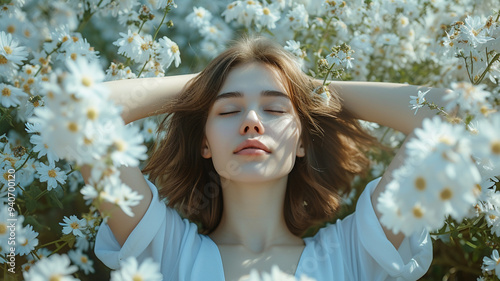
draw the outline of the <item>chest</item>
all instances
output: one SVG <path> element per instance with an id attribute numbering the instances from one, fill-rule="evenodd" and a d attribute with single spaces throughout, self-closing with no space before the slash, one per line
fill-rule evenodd
<path id="1" fill-rule="evenodd" d="M 226 281 L 238 281 L 249 276 L 251 270 L 256 269 L 259 273 L 264 272 L 270 273 L 273 265 L 277 265 L 281 271 L 294 276 L 296 270 L 305 246 L 303 245 L 274 247 L 265 252 L 259 253 L 252 253 L 240 246 L 226 245 L 218 245 L 221 257 Z"/>

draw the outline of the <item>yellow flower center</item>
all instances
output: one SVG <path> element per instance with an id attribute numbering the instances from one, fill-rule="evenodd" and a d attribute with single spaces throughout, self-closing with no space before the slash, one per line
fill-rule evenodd
<path id="1" fill-rule="evenodd" d="M 82 263 L 86 264 L 88 262 L 88 258 L 84 256 L 83 256 L 80 258 Z"/>
<path id="2" fill-rule="evenodd" d="M 500 155 L 500 140 L 498 140 L 494 141 L 491 145 L 491 151 L 494 153 L 492 154 Z"/>
<path id="3" fill-rule="evenodd" d="M 423 213 L 422 209 L 418 206 L 415 206 L 412 211 L 414 216 L 414 217 L 419 218 L 419 219 L 423 217 Z"/>
<path id="4" fill-rule="evenodd" d="M 70 224 L 70 227 L 74 229 L 78 229 L 79 228 L 79 224 L 76 222 L 74 222 Z"/>
<path id="5" fill-rule="evenodd" d="M 72 122 L 68 123 L 68 130 L 74 133 L 78 132 L 79 128 L 77 124 L 75 122 Z"/>
<path id="6" fill-rule="evenodd" d="M 445 188 L 441 191 L 440 196 L 441 200 L 445 201 L 451 199 L 453 197 L 453 193 L 451 189 L 448 187 Z"/>
<path id="7" fill-rule="evenodd" d="M 415 184 L 414 182 L 416 189 L 417 187 L 417 190 L 421 191 L 425 190 L 426 186 L 426 180 L 422 177 L 417 177 L 415 180 Z"/>
<path id="8" fill-rule="evenodd" d="M 171 45 L 171 50 L 173 53 L 177 53 L 179 50 L 179 48 L 175 43 L 172 47 Z"/>
<path id="9" fill-rule="evenodd" d="M 8 55 L 12 54 L 12 49 L 8 46 L 4 46 L 4 49 L 7 55 L 8 53 Z"/>
<path id="10" fill-rule="evenodd" d="M 6 224 L 0 224 L 0 234 L 2 235 L 6 233 L 7 233 L 7 228 Z"/>
<path id="11" fill-rule="evenodd" d="M 7 32 L 12 34 L 13 33 L 14 33 L 16 29 L 14 25 L 9 25 L 7 28 Z"/>
<path id="12" fill-rule="evenodd" d="M 61 275 L 59 274 L 55 274 L 57 275 L 52 275 L 49 279 L 49 281 L 61 281 L 62 279 L 61 280 Z"/>
<path id="13" fill-rule="evenodd" d="M 55 170 L 49 170 L 48 173 L 49 176 L 54 178 L 55 176 L 56 178 L 57 174 Z"/>
<path id="14" fill-rule="evenodd" d="M 7 97 L 11 96 L 11 90 L 8 88 L 6 87 L 2 89 L 2 96 Z"/>
<path id="15" fill-rule="evenodd" d="M 132 279 L 134 281 L 142 281 L 144 280 L 139 274 L 135 274 Z"/>
<path id="16" fill-rule="evenodd" d="M 92 139 L 90 139 L 86 137 L 84 137 L 84 143 L 85 145 L 89 145 L 93 143 Z"/>
<path id="17" fill-rule="evenodd" d="M 93 82 L 92 78 L 91 78 L 87 76 L 83 76 L 81 81 L 84 86 L 88 87 L 92 86 Z"/>
<path id="18" fill-rule="evenodd" d="M 129 42 L 127 43 L 132 43 L 134 39 L 134 37 L 128 37 L 127 41 Z"/>
<path id="19" fill-rule="evenodd" d="M 7 64 L 8 61 L 6 57 L 2 55 L 0 55 L 0 65 Z"/>
<path id="20" fill-rule="evenodd" d="M 87 118 L 90 120 L 96 120 L 98 116 L 98 112 L 93 108 L 89 108 L 91 109 L 88 109 L 87 114 Z"/>
<path id="21" fill-rule="evenodd" d="M 115 146 L 118 151 L 124 151 L 126 149 L 126 145 L 124 141 L 120 140 L 116 140 L 114 143 Z"/>
<path id="22" fill-rule="evenodd" d="M 76 53 L 72 53 L 70 56 L 71 59 L 75 61 L 76 61 L 76 60 L 78 56 Z"/>
<path id="23" fill-rule="evenodd" d="M 271 13 L 269 9 L 267 7 L 263 9 L 263 14 L 265 15 L 269 15 Z"/>

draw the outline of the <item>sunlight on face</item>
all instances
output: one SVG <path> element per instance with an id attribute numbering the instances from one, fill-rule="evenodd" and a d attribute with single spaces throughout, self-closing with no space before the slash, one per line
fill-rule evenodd
<path id="1" fill-rule="evenodd" d="M 289 98 L 284 86 L 280 81 L 280 75 L 273 67 L 258 63 L 248 63 L 236 67 L 230 72 L 218 95 L 217 99 L 209 112 L 205 128 L 206 141 L 202 153 L 203 157 L 212 159 L 215 168 L 221 177 L 235 181 L 258 182 L 277 179 L 287 176 L 294 166 L 296 156 L 303 157 L 304 153 L 299 140 L 301 130 L 299 117 Z M 246 154 L 234 154 L 236 148 L 247 139 L 257 139 L 269 149 L 268 153 L 260 152 L 252 155 Z"/>

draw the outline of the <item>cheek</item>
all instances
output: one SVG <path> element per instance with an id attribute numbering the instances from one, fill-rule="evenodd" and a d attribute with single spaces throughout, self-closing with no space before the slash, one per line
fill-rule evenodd
<path id="1" fill-rule="evenodd" d="M 292 118 L 286 118 L 288 119 L 280 120 L 273 123 L 275 124 L 270 124 L 270 128 L 272 128 L 273 134 L 279 138 L 284 140 L 289 139 L 297 139 L 300 135 L 299 125 L 297 121 Z"/>
<path id="2" fill-rule="evenodd" d="M 231 147 L 229 143 L 229 136 L 235 133 L 231 133 L 231 129 L 229 124 L 224 124 L 220 122 L 207 122 L 205 129 L 205 135 L 212 152 L 216 151 L 222 147 Z"/>

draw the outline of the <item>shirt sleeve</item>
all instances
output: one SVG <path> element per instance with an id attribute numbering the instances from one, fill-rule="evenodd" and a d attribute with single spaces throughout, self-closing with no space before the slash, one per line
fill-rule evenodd
<path id="1" fill-rule="evenodd" d="M 120 266 L 120 261 L 132 256 L 136 257 L 139 262 L 148 257 L 152 257 L 154 261 L 160 264 L 163 272 L 176 272 L 183 266 L 180 257 L 182 252 L 189 253 L 198 249 L 200 245 L 200 237 L 197 233 L 197 226 L 186 219 L 182 219 L 178 213 L 173 209 L 167 207 L 165 203 L 159 199 L 157 188 L 150 181 L 146 179 L 153 195 L 151 203 L 143 217 L 131 233 L 121 248 L 109 227 L 106 223 L 102 223 L 98 231 L 94 250 L 97 257 L 107 266 L 112 269 L 118 269 Z"/>
<path id="2" fill-rule="evenodd" d="M 336 233 L 343 242 L 340 247 L 344 258 L 344 267 L 347 275 L 351 276 L 353 280 L 417 280 L 425 274 L 429 268 L 432 260 L 432 243 L 428 231 L 423 230 L 405 238 L 397 250 L 387 238 L 375 213 L 371 200 L 371 195 L 380 181 L 379 177 L 368 184 L 358 200 L 355 212 L 342 220 L 337 220 L 336 227 L 332 227 L 331 231 Z"/>

